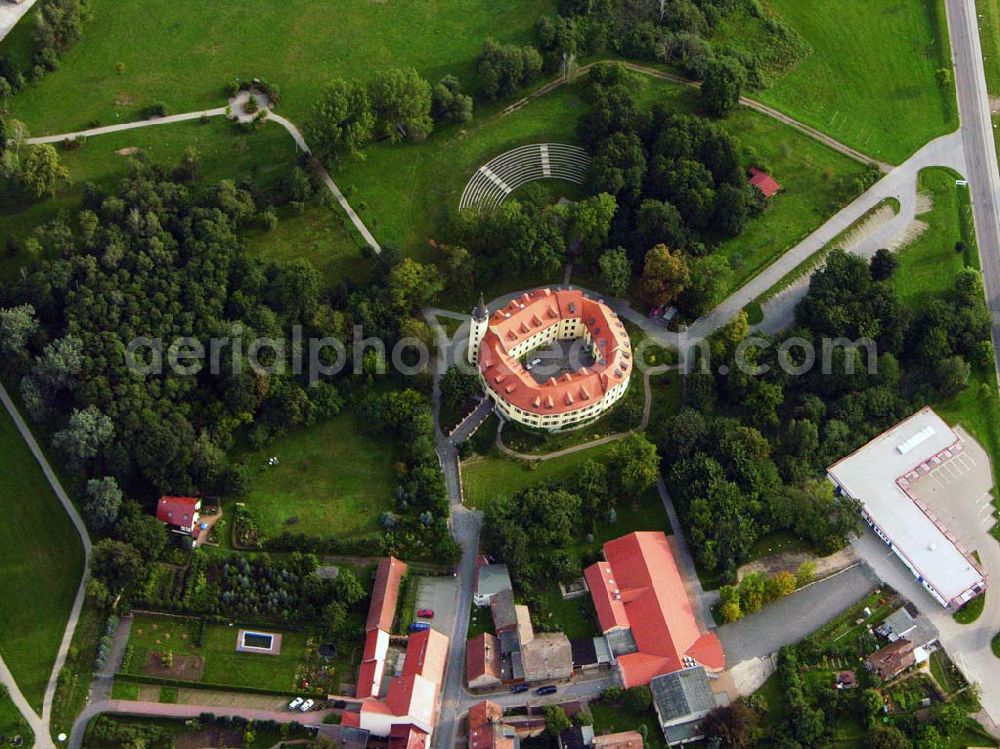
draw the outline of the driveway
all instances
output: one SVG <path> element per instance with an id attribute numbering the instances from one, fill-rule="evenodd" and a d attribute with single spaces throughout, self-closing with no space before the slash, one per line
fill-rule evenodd
<path id="1" fill-rule="evenodd" d="M 736 622 L 719 627 L 717 631 L 725 652 L 728 667 L 732 668 L 745 661 L 765 658 L 786 645 L 794 644 L 831 621 L 879 584 L 879 579 L 867 565 L 859 564 L 838 574 L 812 584 Z"/>
<path id="2" fill-rule="evenodd" d="M 433 629 L 447 636 L 452 633 L 459 593 L 459 584 L 456 578 L 449 576 L 426 576 L 419 578 L 414 615 L 416 620 L 416 610 L 427 609 L 434 611 L 434 617 L 430 622 Z"/>

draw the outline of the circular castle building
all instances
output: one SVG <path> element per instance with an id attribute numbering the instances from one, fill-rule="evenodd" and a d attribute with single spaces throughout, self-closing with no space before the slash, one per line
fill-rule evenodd
<path id="1" fill-rule="evenodd" d="M 577 290 L 539 289 L 524 293 L 490 315 L 481 298 L 472 316 L 468 353 L 469 362 L 478 366 L 481 383 L 503 417 L 534 428 L 560 430 L 590 422 L 613 406 L 627 390 L 633 365 L 630 341 L 624 325 L 609 307 Z"/>

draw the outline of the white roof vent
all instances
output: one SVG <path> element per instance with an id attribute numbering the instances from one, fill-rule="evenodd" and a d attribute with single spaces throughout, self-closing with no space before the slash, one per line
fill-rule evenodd
<path id="1" fill-rule="evenodd" d="M 905 441 L 897 446 L 897 451 L 901 454 L 905 455 L 913 449 L 924 442 L 936 433 L 932 426 L 927 426 Z"/>

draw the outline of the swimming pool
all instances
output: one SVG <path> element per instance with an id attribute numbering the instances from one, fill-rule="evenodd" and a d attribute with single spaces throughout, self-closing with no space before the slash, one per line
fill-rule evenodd
<path id="1" fill-rule="evenodd" d="M 257 649 L 270 651 L 273 647 L 274 636 L 270 634 L 246 631 L 242 633 L 242 647 L 249 649 Z"/>

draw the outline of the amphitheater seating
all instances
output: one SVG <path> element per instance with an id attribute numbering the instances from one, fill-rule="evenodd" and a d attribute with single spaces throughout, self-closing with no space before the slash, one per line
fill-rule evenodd
<path id="1" fill-rule="evenodd" d="M 584 181 L 591 157 L 585 150 L 576 146 L 550 143 L 525 145 L 501 154 L 479 168 L 466 185 L 460 200 L 460 209 L 491 210 L 501 203 L 513 190 L 531 181 L 545 179 L 560 179 L 579 184 Z"/>

